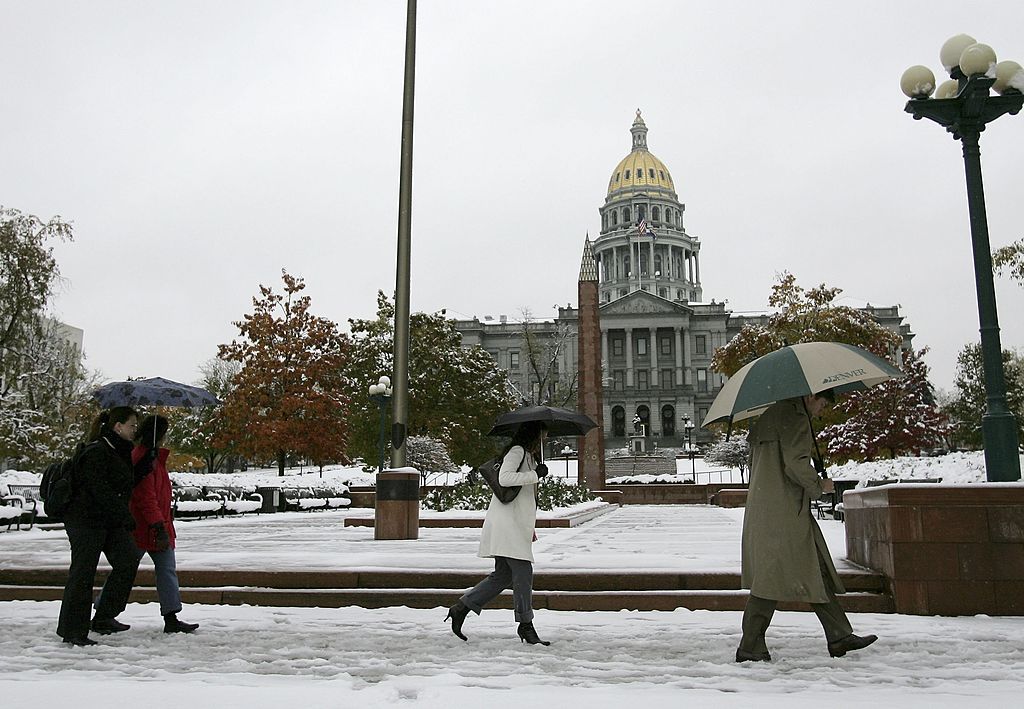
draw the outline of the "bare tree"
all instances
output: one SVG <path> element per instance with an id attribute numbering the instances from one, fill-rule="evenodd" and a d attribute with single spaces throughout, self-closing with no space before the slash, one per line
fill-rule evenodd
<path id="1" fill-rule="evenodd" d="M 549 333 L 546 323 L 537 323 L 528 309 L 524 309 L 522 313 L 521 330 L 527 370 L 527 382 L 509 382 L 524 403 L 574 408 L 576 403 L 578 378 L 577 370 L 565 371 L 560 367 L 562 361 L 572 361 L 568 348 L 572 346 L 574 331 L 567 323 L 554 322 Z M 527 390 L 523 391 L 525 383 Z"/>

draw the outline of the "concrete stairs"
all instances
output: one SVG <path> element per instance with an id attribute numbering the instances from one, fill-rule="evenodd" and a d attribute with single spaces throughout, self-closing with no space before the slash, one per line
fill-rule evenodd
<path id="1" fill-rule="evenodd" d="M 635 456 L 619 456 L 605 458 L 605 472 L 606 478 L 612 478 L 631 475 L 674 475 L 676 471 L 676 460 L 672 457 L 653 455 L 639 455 Z"/>
<path id="2" fill-rule="evenodd" d="M 335 607 L 354 606 L 373 608 L 400 606 L 431 609 L 449 605 L 484 576 L 479 572 L 432 570 L 295 570 L 291 571 L 203 570 L 177 570 L 184 603 L 298 607 Z M 577 571 L 567 572 L 546 572 L 539 570 L 535 575 L 534 607 L 538 609 L 588 611 L 648 610 L 742 610 L 748 593 L 740 588 L 739 573 L 721 572 L 702 573 Z M 35 569 L 0 569 L 0 600 L 60 600 L 66 576 L 65 568 L 43 568 Z M 893 613 L 894 605 L 883 576 L 868 572 L 840 573 L 848 593 L 839 596 L 842 604 L 849 612 Z M 152 569 L 140 569 L 131 600 L 135 602 L 157 602 Z M 511 593 L 507 592 L 494 602 L 494 607 L 511 608 Z M 809 611 L 808 604 L 782 604 L 779 609 Z M 96 583 L 102 583 L 102 570 Z"/>

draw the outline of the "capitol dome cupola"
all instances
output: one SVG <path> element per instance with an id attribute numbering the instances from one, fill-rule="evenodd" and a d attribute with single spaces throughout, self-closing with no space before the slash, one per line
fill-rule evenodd
<path id="1" fill-rule="evenodd" d="M 592 246 L 598 264 L 601 302 L 609 302 L 637 290 L 648 291 L 672 301 L 693 302 L 702 299 L 699 272 L 699 240 L 685 232 L 683 221 L 685 206 L 678 199 L 672 177 L 667 166 L 648 150 L 648 128 L 638 108 L 630 129 L 632 141 L 631 151 L 617 164 L 610 177 L 604 206 L 600 208 L 602 230 Z"/>

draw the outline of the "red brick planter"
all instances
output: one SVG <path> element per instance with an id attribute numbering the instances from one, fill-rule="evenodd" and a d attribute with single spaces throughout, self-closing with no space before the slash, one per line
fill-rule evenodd
<path id="1" fill-rule="evenodd" d="M 987 484 L 952 486 L 901 484 L 846 491 L 844 498 L 848 558 L 855 563 L 879 571 L 888 577 L 897 613 L 927 615 L 1024 615 L 1024 484 Z"/>

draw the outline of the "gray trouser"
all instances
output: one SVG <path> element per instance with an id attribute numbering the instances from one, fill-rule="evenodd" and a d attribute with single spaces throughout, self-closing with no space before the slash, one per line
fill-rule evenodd
<path id="1" fill-rule="evenodd" d="M 462 596 L 461 603 L 479 615 L 484 606 L 496 597 L 503 591 L 511 586 L 513 590 L 514 617 L 517 622 L 531 622 L 534 616 L 532 600 L 533 567 L 530 561 L 498 556 L 494 558 L 495 564 L 494 571 Z"/>
<path id="2" fill-rule="evenodd" d="M 741 650 L 758 654 L 767 652 L 765 633 L 773 617 L 778 601 L 757 597 L 751 594 L 748 598 L 742 621 L 742 636 L 739 646 Z M 845 612 L 836 598 L 832 580 L 819 553 L 819 565 L 829 600 L 825 603 L 812 603 L 811 606 L 824 630 L 827 642 L 834 642 L 852 633 L 852 627 Z"/>

